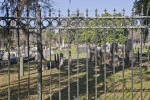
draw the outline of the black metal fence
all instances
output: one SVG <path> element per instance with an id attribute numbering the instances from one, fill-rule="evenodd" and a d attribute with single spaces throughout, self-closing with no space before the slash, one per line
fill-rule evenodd
<path id="1" fill-rule="evenodd" d="M 131 79 L 132 81 L 131 85 L 131 89 L 128 90 L 132 93 L 132 99 L 134 99 L 133 91 L 134 93 L 133 84 L 133 71 L 134 63 L 139 61 L 134 61 L 134 54 L 133 47 L 135 30 L 140 30 L 140 53 L 138 54 L 140 59 L 139 66 L 140 64 L 140 81 L 141 87 L 139 90 L 141 94 L 140 98 L 143 99 L 142 71 L 142 62 L 143 40 L 143 36 L 145 31 L 149 26 L 150 17 L 141 15 L 141 16 L 134 16 L 134 9 L 132 12 L 132 16 L 125 16 L 125 10 L 123 10 L 122 15 L 119 16 L 118 17 L 114 9 L 114 14 L 111 16 L 107 16 L 107 10 L 104 11 L 104 16 L 99 16 L 97 9 L 95 12 L 95 17 L 88 17 L 88 10 L 86 10 L 86 17 L 81 17 L 78 9 L 76 16 L 71 16 L 68 9 L 68 17 L 61 17 L 59 10 L 58 17 L 51 17 L 51 9 L 48 17 L 41 17 L 41 11 L 38 6 L 36 13 L 36 17 L 29 17 L 29 13 L 27 11 L 27 17 L 9 17 L 9 9 L 7 9 L 5 17 L 0 17 L 0 21 L 4 24 L 1 23 L 0 30 L 6 30 L 8 37 L 8 47 L 7 45 L 8 51 L 8 99 L 11 99 L 10 93 L 11 95 L 10 89 L 11 91 L 10 82 L 10 56 L 11 34 L 11 30 L 16 30 L 16 33 L 12 33 L 13 35 L 17 33 L 18 39 L 18 49 L 17 47 L 18 53 L 18 100 L 21 97 L 20 92 L 20 64 L 19 60 L 20 56 L 20 41 L 19 37 L 20 33 L 20 30 L 26 30 L 28 50 L 28 56 L 29 58 L 30 49 L 29 38 L 31 31 L 36 34 L 37 44 L 37 55 L 38 59 L 37 60 L 38 64 L 37 68 L 38 72 L 38 88 L 37 92 L 38 96 L 38 100 L 42 100 L 42 40 L 42 32 L 48 29 L 50 33 L 49 42 L 49 51 L 52 51 L 52 38 L 51 36 L 53 31 L 57 29 L 61 38 L 62 31 L 68 35 L 67 40 L 68 47 L 66 47 L 67 53 L 67 58 L 68 64 L 67 62 L 68 83 L 67 87 L 69 92 L 67 93 L 68 97 L 64 97 L 69 100 L 72 99 L 78 100 L 80 97 L 80 91 L 82 87 L 80 87 L 80 76 L 79 78 L 80 70 L 80 58 L 79 54 L 84 52 L 85 56 L 85 76 L 86 78 L 85 83 L 86 87 L 86 91 L 85 95 L 87 100 L 90 98 L 89 81 L 89 72 L 91 68 L 89 64 L 91 61 L 93 67 L 92 68 L 94 72 L 95 81 L 95 89 L 94 87 L 95 95 L 94 100 L 99 99 L 98 94 L 98 74 L 103 74 L 103 78 L 101 80 L 104 85 L 103 89 L 104 97 L 103 99 L 107 100 L 107 73 L 111 66 L 113 73 L 113 95 L 115 100 L 115 95 L 117 91 L 115 88 L 116 84 L 115 80 L 115 76 L 117 67 L 117 63 L 115 59 L 120 59 L 121 63 L 119 65 L 122 69 L 122 77 L 120 77 L 123 84 L 122 89 L 118 91 L 123 94 L 122 100 L 127 99 L 124 95 L 125 91 L 125 67 L 127 63 L 131 68 Z M 72 97 L 71 90 L 70 92 L 71 84 L 70 86 L 72 64 L 71 57 L 71 46 L 73 43 L 76 48 L 76 74 L 77 72 L 76 81 L 76 94 Z M 121 45 L 121 53 L 118 58 L 116 49 L 118 46 L 115 41 L 116 37 L 116 33 L 118 29 L 121 30 L 122 37 L 120 45 Z M 61 68 L 61 60 L 58 66 L 59 74 L 59 100 L 63 97 L 62 91 Z M 50 100 L 52 100 L 53 93 L 53 89 L 52 84 L 53 84 L 52 79 L 53 78 L 51 74 L 52 72 L 51 52 L 49 52 L 50 57 L 50 88 Z M 112 37 L 112 43 L 110 47 L 112 49 L 108 54 L 107 50 L 107 36 L 109 31 L 111 31 Z M 28 59 L 28 99 L 30 99 L 30 62 Z M 127 32 L 131 33 L 130 43 L 128 44 L 126 46 L 125 39 L 125 35 Z M 84 30 L 85 34 L 83 37 L 85 38 L 84 41 L 80 41 L 81 35 L 80 30 Z M 94 40 L 88 40 L 93 37 L 89 36 L 91 29 L 94 33 L 93 35 Z M 130 50 L 126 52 L 126 47 L 130 44 Z M 99 46 L 100 41 L 103 37 L 103 45 Z M 130 59 L 125 59 L 127 55 L 130 55 Z M 57 50 L 60 51 L 60 44 Z M 108 64 L 107 59 L 111 59 Z M 148 24 L 144 24 L 147 20 Z M 75 34 L 73 36 L 71 32 Z M 76 38 L 73 41 L 72 38 Z M 80 47 L 81 44 L 84 47 Z M 93 46 L 93 52 L 92 49 L 92 44 Z M 98 49 L 100 47 L 103 49 Z M 99 72 L 102 71 L 102 73 Z"/>

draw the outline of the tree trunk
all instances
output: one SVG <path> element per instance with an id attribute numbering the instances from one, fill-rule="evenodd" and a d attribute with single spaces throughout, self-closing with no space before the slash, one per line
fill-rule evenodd
<path id="1" fill-rule="evenodd" d="M 38 63 L 38 100 L 42 100 L 42 42 L 41 27 L 41 11 L 39 6 L 38 5 L 37 12 L 37 18 L 38 16 L 37 23 L 37 28 L 38 26 L 37 33 L 37 51 L 38 61 L 37 59 Z"/>

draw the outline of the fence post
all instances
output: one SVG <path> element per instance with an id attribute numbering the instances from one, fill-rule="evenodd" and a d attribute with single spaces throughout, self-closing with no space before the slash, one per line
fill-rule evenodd
<path id="1" fill-rule="evenodd" d="M 8 47 L 7 45 L 8 49 L 8 100 L 10 100 L 10 45 L 11 45 L 10 41 L 11 37 L 9 32 L 9 28 L 10 22 L 9 21 L 7 22 L 8 28 L 7 33 L 8 31 L 7 35 L 8 33 Z M 7 6 L 6 10 L 7 14 L 7 18 L 9 17 L 9 10 Z M 9 19 L 7 19 L 7 20 L 8 20 Z"/>
<path id="2" fill-rule="evenodd" d="M 20 32 L 19 27 L 20 23 L 20 19 L 17 19 L 17 39 L 18 49 L 17 47 L 18 51 L 18 62 L 17 60 L 18 64 L 18 100 L 20 100 Z M 20 17 L 19 6 L 17 8 L 17 17 Z M 20 1 L 17 2 L 20 3 Z"/>
<path id="3" fill-rule="evenodd" d="M 37 52 L 38 60 L 37 58 L 38 64 L 37 68 L 38 66 L 38 100 L 42 100 L 42 42 L 41 27 L 41 13 L 40 6 L 38 3 L 37 8 Z"/>

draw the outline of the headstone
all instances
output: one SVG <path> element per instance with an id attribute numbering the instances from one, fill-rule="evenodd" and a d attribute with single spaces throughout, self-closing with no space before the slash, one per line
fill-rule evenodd
<path id="1" fill-rule="evenodd" d="M 57 53 L 57 63 L 59 63 L 59 53 Z"/>
<path id="2" fill-rule="evenodd" d="M 127 62 L 129 62 L 131 55 L 130 54 L 132 53 L 130 53 L 132 49 L 132 43 L 131 39 L 128 39 L 125 43 L 125 57 Z"/>
<path id="3" fill-rule="evenodd" d="M 24 76 L 24 68 L 23 57 L 20 57 L 20 76 Z"/>
<path id="4" fill-rule="evenodd" d="M 43 55 L 45 59 L 46 57 L 46 51 L 47 50 L 43 49 Z"/>
<path id="5" fill-rule="evenodd" d="M 110 47 L 111 58 L 110 63 L 111 67 L 112 66 L 114 61 L 114 66 L 119 66 L 119 59 L 117 54 L 118 52 L 118 44 L 114 43 L 116 44 L 112 43 Z M 114 54 L 114 59 L 113 57 Z"/>
<path id="6" fill-rule="evenodd" d="M 91 46 L 90 49 L 90 61 L 94 61 L 95 57 L 95 47 Z"/>
<path id="7" fill-rule="evenodd" d="M 62 42 L 62 47 L 66 46 L 64 44 L 64 38 Z"/>
<path id="8" fill-rule="evenodd" d="M 47 62 L 47 60 L 46 59 L 42 59 L 42 70 L 44 70 L 48 69 Z"/>
<path id="9" fill-rule="evenodd" d="M 28 49 L 29 48 L 25 47 L 25 54 L 26 58 L 28 54 Z"/>
<path id="10" fill-rule="evenodd" d="M 63 53 L 60 53 L 60 62 L 59 67 L 62 67 L 63 65 Z"/>
<path id="11" fill-rule="evenodd" d="M 3 60 L 8 60 L 8 52 L 5 52 L 3 58 L 4 56 Z"/>

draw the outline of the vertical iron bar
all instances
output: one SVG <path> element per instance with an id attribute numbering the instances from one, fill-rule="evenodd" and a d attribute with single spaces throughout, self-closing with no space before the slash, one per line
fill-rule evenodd
<path id="1" fill-rule="evenodd" d="M 61 60 L 60 54 L 61 50 L 60 52 L 60 46 L 61 40 L 59 42 L 59 59 L 60 57 L 59 62 L 59 100 L 61 100 L 61 61 L 60 58 Z M 59 30 L 59 34 L 61 34 L 60 32 L 60 28 Z M 60 36 L 61 39 L 61 35 Z"/>
<path id="2" fill-rule="evenodd" d="M 86 38 L 87 36 L 86 45 L 86 88 L 87 100 L 88 100 L 88 28 L 86 31 Z"/>
<path id="3" fill-rule="evenodd" d="M 71 55 L 70 46 L 71 48 L 70 43 L 70 37 L 71 39 L 70 34 L 70 30 L 68 28 L 68 48 L 69 46 L 68 51 L 68 100 L 70 100 L 70 71 L 71 59 Z M 70 17 L 70 10 L 68 8 L 68 17 Z M 68 18 L 68 24 L 66 25 L 70 26 L 70 20 Z"/>
<path id="4" fill-rule="evenodd" d="M 115 59 L 115 47 L 116 49 L 115 45 L 116 47 L 115 40 L 115 28 L 113 31 L 113 84 L 114 82 L 113 86 L 114 98 L 114 100 L 115 100 L 115 62 L 116 64 Z"/>
<path id="5" fill-rule="evenodd" d="M 28 52 L 28 100 L 30 100 L 30 59 L 29 61 L 30 57 L 29 59 L 30 55 L 29 57 L 30 48 L 29 37 L 30 32 L 29 34 L 29 20 L 27 19 L 27 32 L 28 32 L 27 36 L 27 40 Z M 30 18 L 29 17 L 29 8 L 27 6 L 27 18 Z M 28 3 L 28 0 L 27 1 Z"/>
<path id="6" fill-rule="evenodd" d="M 86 94 L 87 100 L 88 100 L 88 29 L 86 29 Z M 88 17 L 88 8 L 86 11 L 86 17 Z M 88 26 L 88 20 L 86 20 L 86 26 Z"/>
<path id="7" fill-rule="evenodd" d="M 124 64 L 125 66 L 124 57 L 124 47 L 125 49 L 124 40 L 124 33 L 125 29 L 123 29 L 123 36 L 122 37 L 123 41 L 121 42 L 123 42 L 122 55 L 123 56 L 122 59 L 122 64 L 123 76 L 123 100 L 124 100 Z M 123 22 L 122 23 L 124 27 L 125 24 L 125 19 L 123 18 Z M 125 10 L 123 8 L 123 16 L 124 17 Z"/>
<path id="8" fill-rule="evenodd" d="M 106 85 L 107 87 L 106 78 L 107 78 L 106 75 L 106 29 L 104 29 L 104 86 L 105 100 L 106 100 L 106 96 L 107 92 L 106 94 L 107 91 L 106 88 L 107 90 Z M 107 26 L 107 20 L 105 19 L 104 25 Z M 105 8 L 104 13 L 105 11 L 105 15 L 106 17 L 107 10 Z M 102 58 L 101 57 L 101 59 L 102 59 Z"/>
<path id="9" fill-rule="evenodd" d="M 77 100 L 79 100 L 79 48 L 78 39 L 77 40 Z M 78 38 L 78 34 L 79 34 L 77 29 L 77 38 Z"/>
<path id="10" fill-rule="evenodd" d="M 38 55 L 37 53 L 38 59 L 38 100 L 42 100 L 42 42 L 41 27 L 41 14 L 40 5 L 37 5 L 37 25 L 38 29 L 37 30 L 37 51 Z"/>
<path id="11" fill-rule="evenodd" d="M 50 31 L 50 51 L 49 49 L 50 55 L 50 100 L 52 100 L 52 68 L 51 63 L 52 65 L 51 56 L 51 38 L 52 40 L 51 35 L 51 29 Z"/>
<path id="12" fill-rule="evenodd" d="M 107 93 L 106 86 L 107 86 L 106 83 L 107 85 L 106 81 L 106 77 L 107 79 L 106 74 L 106 29 L 104 29 L 104 88 L 105 96 L 105 100 L 106 100 L 106 93 L 107 95 L 106 91 Z M 102 59 L 102 58 L 101 57 L 101 59 Z"/>
<path id="13" fill-rule="evenodd" d="M 18 100 L 20 100 L 20 41 L 19 36 L 20 38 L 19 27 L 19 19 L 17 19 L 17 31 L 18 45 Z M 19 8 L 17 8 L 17 16 L 18 18 L 20 13 L 19 12 Z"/>
<path id="14" fill-rule="evenodd" d="M 79 33 L 79 30 L 77 30 L 77 39 L 76 37 L 77 41 L 76 40 L 77 48 L 77 100 L 79 100 L 79 46 L 78 41 L 79 35 L 78 37 Z M 77 10 L 77 17 L 79 17 L 79 10 Z M 79 20 L 77 20 L 77 25 L 79 25 Z"/>
<path id="15" fill-rule="evenodd" d="M 140 71 L 141 79 L 140 77 L 141 81 L 141 100 L 143 100 L 143 96 L 142 83 L 142 40 L 143 36 L 142 36 L 144 29 L 141 29 L 141 46 L 140 50 L 141 48 L 140 59 Z"/>
<path id="16" fill-rule="evenodd" d="M 141 28 L 141 38 L 140 43 L 141 43 L 140 47 L 141 51 L 140 56 L 140 73 L 141 79 L 140 77 L 141 83 L 141 100 L 143 100 L 143 96 L 142 83 L 142 41 L 143 37 L 142 34 L 144 33 L 144 29 Z M 141 16 L 145 15 L 144 14 L 144 9 L 143 11 L 144 7 L 143 0 L 142 1 L 142 3 Z M 141 25 L 144 25 L 144 21 L 145 20 L 141 19 Z"/>
<path id="17" fill-rule="evenodd" d="M 69 45 L 68 52 L 68 100 L 70 100 L 70 69 L 71 61 L 71 57 L 70 44 L 70 39 L 69 41 L 70 37 L 70 30 L 68 30 L 68 36 L 69 34 L 68 38 L 69 36 L 68 41 L 68 47 Z"/>
<path id="18" fill-rule="evenodd" d="M 97 100 L 97 28 L 95 31 L 95 100 Z M 97 8 L 95 11 L 95 16 L 97 17 Z M 95 24 L 97 27 L 97 19 L 95 20 Z"/>
<path id="19" fill-rule="evenodd" d="M 132 58 L 131 63 L 131 71 L 132 83 L 132 100 L 133 100 L 133 27 L 132 29 L 132 47 L 131 54 Z"/>
<path id="20" fill-rule="evenodd" d="M 50 100 L 52 100 L 52 68 L 51 63 L 52 65 L 51 56 L 51 45 L 52 47 L 51 40 L 52 40 L 51 35 L 52 37 L 51 32 L 51 28 L 50 31 L 50 35 L 49 33 L 50 37 L 49 39 L 50 45 L 50 50 L 49 48 L 50 58 Z M 50 7 L 49 13 L 49 17 L 51 17 L 51 9 Z M 50 27 L 52 26 L 51 24 Z M 51 22 L 51 19 L 50 20 Z"/>
<path id="21" fill-rule="evenodd" d="M 60 52 L 61 39 L 61 35 L 60 30 L 59 28 L 60 41 L 59 39 L 59 59 L 60 57 L 59 62 L 59 100 L 61 100 L 61 59 L 60 54 L 61 50 Z M 57 12 L 59 12 L 58 16 L 60 17 L 60 8 L 59 11 Z M 59 18 L 59 26 L 60 28 L 60 23 L 61 23 Z"/>
<path id="22" fill-rule="evenodd" d="M 7 29 L 8 34 L 7 32 L 8 36 L 8 100 L 10 100 L 10 43 L 11 45 L 10 41 L 11 37 L 9 32 L 9 28 L 10 24 L 9 20 L 7 19 L 8 31 Z M 9 16 L 9 10 L 10 9 L 6 8 L 7 16 L 8 19 Z"/>
<path id="23" fill-rule="evenodd" d="M 113 86 L 114 100 L 115 100 L 115 63 L 116 63 L 115 59 L 116 57 L 115 58 L 116 53 L 115 55 L 116 49 L 115 45 L 116 47 L 115 39 L 115 34 L 116 30 L 114 28 L 113 31 Z M 113 22 L 114 26 L 116 26 L 115 15 L 116 10 L 114 8 L 114 18 Z"/>
<path id="24" fill-rule="evenodd" d="M 131 29 L 132 31 L 132 47 L 131 54 L 132 58 L 131 63 L 131 71 L 132 83 L 132 100 L 133 100 L 133 55 L 134 57 L 133 52 L 133 32 L 134 32 L 133 28 Z M 133 20 L 134 13 L 134 9 L 132 9 L 132 27 L 134 25 L 134 18 Z"/>
<path id="25" fill-rule="evenodd" d="M 124 57 L 124 47 L 125 49 L 124 42 L 124 28 L 123 31 L 123 37 L 122 35 L 123 41 L 123 48 L 122 52 L 123 56 L 122 60 L 123 64 L 122 62 L 123 75 L 123 100 L 124 100 L 124 84 L 125 86 L 124 81 L 124 64 L 125 66 Z"/>

